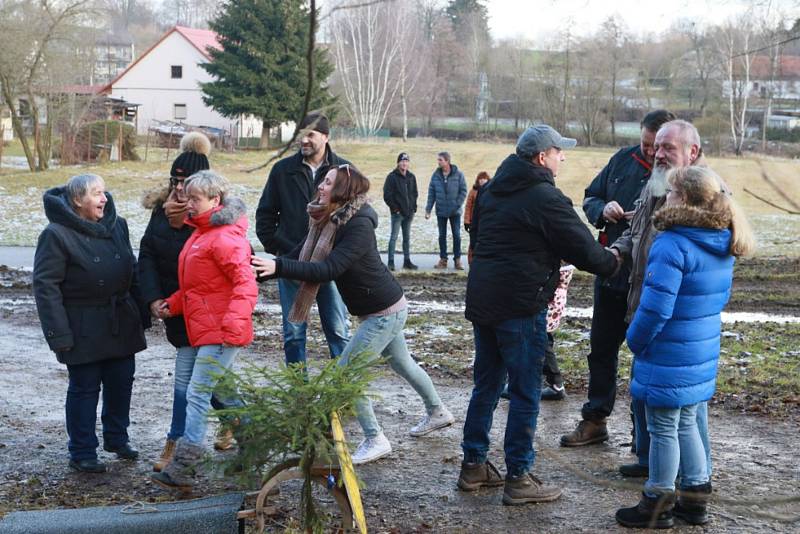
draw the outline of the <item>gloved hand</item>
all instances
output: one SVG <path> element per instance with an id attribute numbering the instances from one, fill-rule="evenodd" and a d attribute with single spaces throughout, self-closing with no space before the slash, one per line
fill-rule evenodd
<path id="1" fill-rule="evenodd" d="M 471 224 L 469 223 L 464 223 L 464 227 L 467 232 L 469 232 L 471 227 Z"/>

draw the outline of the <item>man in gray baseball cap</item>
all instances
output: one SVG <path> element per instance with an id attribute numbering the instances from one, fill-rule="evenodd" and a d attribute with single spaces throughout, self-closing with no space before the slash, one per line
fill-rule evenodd
<path id="1" fill-rule="evenodd" d="M 577 144 L 577 140 L 573 138 L 567 138 L 562 136 L 554 129 L 547 125 L 543 124 L 529 127 L 520 135 L 517 142 L 516 149 L 517 155 L 526 159 L 530 159 L 535 155 L 541 153 L 546 152 L 551 148 L 556 148 L 560 151 L 566 149 L 574 148 Z"/>
<path id="2" fill-rule="evenodd" d="M 555 187 L 554 177 L 565 158 L 562 150 L 576 146 L 575 139 L 565 138 L 548 125 L 527 128 L 517 141 L 516 153 L 508 156 L 498 168 L 493 179 L 481 191 L 474 207 L 471 230 L 474 253 L 467 281 L 465 316 L 473 325 L 475 346 L 474 385 L 465 421 L 462 448 L 464 456 L 457 486 L 465 492 L 486 487 L 504 486 L 503 504 L 516 505 L 556 500 L 561 494 L 560 488 L 546 485 L 532 473 L 535 456 L 533 448 L 541 391 L 543 362 L 547 343 L 546 324 L 547 305 L 557 285 L 561 260 L 566 260 L 580 269 L 605 276 L 611 276 L 618 267 L 618 256 L 600 246 L 575 211 L 572 201 Z M 506 473 L 505 480 L 489 460 L 492 415 L 503 387 L 507 370 L 510 400 L 504 442 Z"/>

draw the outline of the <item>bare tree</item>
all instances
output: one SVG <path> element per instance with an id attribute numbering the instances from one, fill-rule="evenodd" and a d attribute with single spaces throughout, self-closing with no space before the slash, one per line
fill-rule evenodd
<path id="1" fill-rule="evenodd" d="M 58 52 L 63 52 L 65 45 L 71 47 L 75 23 L 87 13 L 88 0 L 72 0 L 67 3 L 44 0 L 34 3 L 22 1 L 0 0 L 0 85 L 2 89 L 2 97 L 10 111 L 14 132 L 20 139 L 29 167 L 32 171 L 48 169 L 49 163 L 52 120 L 48 112 L 44 128 L 41 121 L 43 109 L 52 88 L 53 79 L 47 75 L 51 64 L 58 65 Z M 30 120 L 33 137 L 33 147 L 31 147 L 26 135 L 23 119 Z M 25 103 L 26 118 L 21 113 L 21 101 Z"/>
<path id="2" fill-rule="evenodd" d="M 368 3 L 361 7 L 340 11 L 332 17 L 329 25 L 336 66 L 343 90 L 347 113 L 359 133 L 366 136 L 374 135 L 382 126 L 399 88 L 397 70 L 401 47 L 397 39 L 397 8 L 394 4 L 382 3 L 378 4 Z"/>
<path id="3" fill-rule="evenodd" d="M 395 37 L 398 44 L 398 72 L 397 72 L 402 123 L 402 140 L 407 142 L 408 134 L 408 117 L 409 99 L 416 89 L 422 73 L 426 66 L 428 51 L 424 46 L 423 26 L 422 21 L 417 19 L 422 13 L 414 13 L 406 3 L 398 7 L 398 16 Z"/>
<path id="4" fill-rule="evenodd" d="M 617 105 L 617 87 L 621 69 L 625 66 L 625 60 L 624 49 L 628 38 L 622 21 L 617 15 L 609 17 L 602 23 L 598 37 L 598 50 L 604 52 L 605 58 L 606 72 L 609 79 L 608 84 L 610 91 L 610 96 L 607 115 L 611 126 L 611 139 L 612 145 L 617 145 L 615 128 Z"/>
<path id="5" fill-rule="evenodd" d="M 751 72 L 753 57 L 753 53 L 750 49 L 754 33 L 751 12 L 734 20 L 730 20 L 718 28 L 716 34 L 716 40 L 722 56 L 725 62 L 725 71 L 727 79 L 727 90 L 731 135 L 735 154 L 740 156 L 749 121 L 748 110 L 750 96 Z"/>

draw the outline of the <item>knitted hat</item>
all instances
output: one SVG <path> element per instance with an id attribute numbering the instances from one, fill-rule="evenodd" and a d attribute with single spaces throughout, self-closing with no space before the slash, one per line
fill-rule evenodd
<path id="1" fill-rule="evenodd" d="M 398 156 L 397 159 L 397 163 L 404 160 L 409 161 L 410 161 L 410 159 L 409 155 L 405 152 L 401 152 Z"/>
<path id="2" fill-rule="evenodd" d="M 181 139 L 180 146 L 182 152 L 174 161 L 171 168 L 170 175 L 177 177 L 188 177 L 201 170 L 206 170 L 210 168 L 209 162 L 207 157 L 211 149 L 211 143 L 207 136 L 199 132 L 190 132 Z"/>
<path id="3" fill-rule="evenodd" d="M 328 118 L 322 113 L 318 111 L 312 111 L 300 122 L 300 130 L 309 129 L 314 130 L 325 135 L 329 135 L 330 131 Z"/>

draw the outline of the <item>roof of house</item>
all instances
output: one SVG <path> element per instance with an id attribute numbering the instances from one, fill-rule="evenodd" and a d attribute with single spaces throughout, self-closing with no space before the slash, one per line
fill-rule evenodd
<path id="1" fill-rule="evenodd" d="M 779 64 L 776 65 L 776 78 L 793 79 L 800 78 L 800 56 L 781 55 Z M 762 80 L 770 78 L 772 66 L 771 57 L 764 55 L 757 55 L 752 58 L 750 73 L 750 78 Z"/>
<path id="2" fill-rule="evenodd" d="M 158 47 L 167 37 L 174 33 L 178 33 L 200 52 L 207 60 L 211 59 L 208 48 L 222 49 L 217 33 L 210 30 L 197 29 L 180 26 L 174 26 L 158 39 L 158 41 L 149 48 L 107 84 L 103 87 L 102 92 L 110 92 L 114 84 L 133 68 L 145 57 Z"/>

